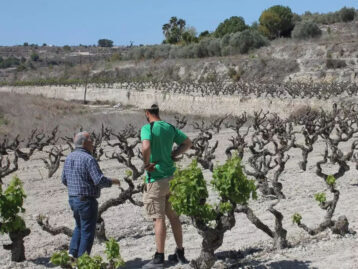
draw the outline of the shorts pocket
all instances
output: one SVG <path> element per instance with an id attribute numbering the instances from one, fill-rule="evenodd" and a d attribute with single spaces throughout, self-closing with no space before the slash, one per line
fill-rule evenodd
<path id="1" fill-rule="evenodd" d="M 146 192 L 150 192 L 151 188 L 152 190 L 153 183 L 147 183 L 146 182 L 145 187 Z"/>
<path id="2" fill-rule="evenodd" d="M 146 211 L 149 217 L 156 214 L 156 207 L 154 202 L 152 201 L 148 203 L 146 203 L 144 204 L 145 208 Z"/>
<path id="3" fill-rule="evenodd" d="M 155 198 L 160 197 L 160 187 L 157 181 L 152 183 L 147 183 L 146 186 L 146 192 L 144 194 L 149 198 Z"/>

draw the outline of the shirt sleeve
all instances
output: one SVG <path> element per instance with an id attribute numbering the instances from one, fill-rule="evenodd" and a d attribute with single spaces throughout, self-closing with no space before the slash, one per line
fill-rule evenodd
<path id="1" fill-rule="evenodd" d="M 151 140 L 150 124 L 147 124 L 143 126 L 141 130 L 141 141 L 146 140 Z"/>
<path id="2" fill-rule="evenodd" d="M 176 128 L 175 127 L 175 131 L 174 142 L 179 145 L 183 143 L 187 138 L 187 135 L 186 135 L 180 130 Z"/>
<path id="3" fill-rule="evenodd" d="M 67 186 L 67 182 L 65 174 L 65 168 L 63 168 L 61 177 L 62 183 L 66 186 Z"/>
<path id="4" fill-rule="evenodd" d="M 107 187 L 111 187 L 112 185 L 112 181 L 103 175 L 103 174 L 97 162 L 93 157 L 89 162 L 89 166 L 88 168 L 89 174 L 94 184 L 95 185 L 101 188 Z"/>

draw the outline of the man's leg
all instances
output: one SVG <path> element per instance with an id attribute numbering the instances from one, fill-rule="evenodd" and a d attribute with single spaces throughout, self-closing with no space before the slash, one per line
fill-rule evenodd
<path id="1" fill-rule="evenodd" d="M 157 251 L 159 253 L 164 253 L 165 248 L 166 232 L 165 218 L 157 218 L 154 220 L 155 236 Z"/>
<path id="2" fill-rule="evenodd" d="M 183 239 L 182 226 L 179 217 L 173 209 L 168 199 L 169 199 L 169 195 L 168 194 L 166 201 L 166 215 L 168 218 L 170 222 L 177 247 L 174 254 L 168 256 L 168 260 L 174 262 L 179 262 L 180 264 L 184 264 L 188 263 L 188 261 L 185 257 L 185 255 L 183 245 Z"/>
<path id="3" fill-rule="evenodd" d="M 183 247 L 183 243 L 182 226 L 179 218 L 177 214 L 173 211 L 169 202 L 168 201 L 166 211 L 166 215 L 168 218 L 171 225 L 172 230 L 176 244 L 179 249 L 182 249 Z"/>
<path id="4" fill-rule="evenodd" d="M 69 248 L 69 254 L 76 258 L 78 257 L 78 251 L 80 243 L 81 237 L 81 232 L 80 234 L 81 226 L 80 215 L 79 215 L 77 202 L 75 197 L 70 197 L 69 199 L 69 203 L 71 208 L 73 212 L 73 217 L 74 215 L 76 225 L 72 235 L 72 237 Z"/>
<path id="5" fill-rule="evenodd" d="M 96 224 L 97 219 L 98 205 L 97 201 L 93 198 L 89 198 L 88 200 L 82 202 L 82 204 L 80 208 L 81 228 L 81 239 L 79 248 L 78 252 L 78 256 L 82 256 L 86 251 L 90 255 L 93 244 L 95 234 Z"/>
<path id="6" fill-rule="evenodd" d="M 168 187 L 164 186 L 162 181 L 146 184 L 146 189 L 143 196 L 143 201 L 147 214 L 148 218 L 153 220 L 155 235 L 155 241 L 157 249 L 152 260 L 145 264 L 142 268 L 145 269 L 151 269 L 164 268 L 164 255 L 166 234 L 165 215 L 165 194 Z"/>

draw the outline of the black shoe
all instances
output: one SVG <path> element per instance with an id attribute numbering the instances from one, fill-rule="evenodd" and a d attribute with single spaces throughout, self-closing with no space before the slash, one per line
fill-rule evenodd
<path id="1" fill-rule="evenodd" d="M 176 248 L 175 253 L 168 256 L 168 260 L 173 263 L 186 264 L 190 262 L 185 258 L 184 253 L 184 248 L 180 249 Z"/>
<path id="2" fill-rule="evenodd" d="M 156 252 L 152 260 L 143 266 L 142 269 L 163 269 L 164 267 L 164 253 L 160 253 Z"/>

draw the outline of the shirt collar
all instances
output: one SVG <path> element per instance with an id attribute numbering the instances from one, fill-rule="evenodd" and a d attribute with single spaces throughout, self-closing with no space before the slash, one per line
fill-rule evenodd
<path id="1" fill-rule="evenodd" d="M 78 148 L 80 147 L 76 148 L 75 147 L 75 151 L 79 151 L 87 153 L 92 156 L 92 154 L 87 150 L 83 148 Z"/>

